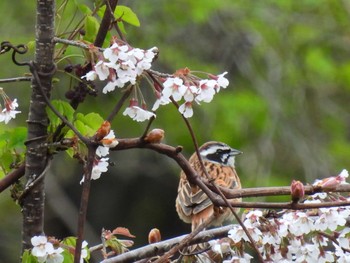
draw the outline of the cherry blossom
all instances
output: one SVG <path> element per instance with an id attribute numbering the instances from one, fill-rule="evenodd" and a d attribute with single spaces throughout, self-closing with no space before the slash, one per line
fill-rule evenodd
<path id="1" fill-rule="evenodd" d="M 11 100 L 3 90 L 3 88 L 0 88 L 0 94 L 3 100 L 4 104 L 4 108 L 3 110 L 0 103 L 0 122 L 5 122 L 6 125 L 10 120 L 15 118 L 17 116 L 15 115 L 19 113 L 22 111 L 16 111 L 16 109 L 18 106 L 17 99 Z"/>
<path id="2" fill-rule="evenodd" d="M 31 250 L 32 255 L 36 257 L 39 263 L 47 262 L 48 263 L 59 263 L 63 262 L 64 258 L 61 254 L 64 250 L 60 248 L 55 249 L 52 243 L 48 242 L 46 236 L 35 236 L 31 238 L 31 242 L 33 246 L 32 252 Z"/>
<path id="3" fill-rule="evenodd" d="M 86 75 L 82 76 L 82 78 L 86 78 L 86 80 L 91 81 L 92 81 L 96 80 L 97 76 L 98 76 L 96 72 L 97 71 L 89 71 Z"/>
<path id="4" fill-rule="evenodd" d="M 128 116 L 134 120 L 138 122 L 142 122 L 156 116 L 155 114 L 149 111 L 143 109 L 137 106 L 128 106 L 123 113 L 124 116 Z"/>
<path id="5" fill-rule="evenodd" d="M 168 98 L 171 96 L 172 96 L 175 101 L 180 101 L 185 93 L 187 88 L 185 87 L 187 86 L 183 85 L 183 80 L 177 77 L 173 78 L 168 78 L 163 84 L 164 88 L 162 92 L 163 97 Z"/>
<path id="6" fill-rule="evenodd" d="M 154 111 L 158 109 L 160 105 L 165 105 L 171 102 L 171 98 L 175 101 L 186 101 L 179 107 L 179 111 L 185 118 L 189 118 L 193 116 L 193 110 L 192 106 L 194 101 L 198 104 L 202 102 L 209 103 L 220 90 L 220 88 L 226 88 L 229 84 L 228 80 L 224 76 L 227 72 L 217 75 L 208 74 L 209 79 L 202 79 L 192 74 L 188 68 L 177 70 L 173 77 L 169 77 L 161 80 L 163 81 L 161 93 L 158 94 L 160 88 L 156 88 L 157 92 L 156 93 L 157 99 L 152 109 Z M 158 87 L 158 83 L 153 84 Z"/>
<path id="7" fill-rule="evenodd" d="M 96 73 L 100 80 L 104 80 L 108 78 L 110 71 L 108 65 L 108 64 L 101 60 L 102 61 L 98 61 L 98 63 L 94 66 Z"/>
<path id="8" fill-rule="evenodd" d="M 98 79 L 102 81 L 107 79 L 108 81 L 106 85 L 103 89 L 103 93 L 112 92 L 116 87 L 120 88 L 124 87 L 126 83 L 135 84 L 137 77 L 143 74 L 144 70 L 150 69 L 151 65 L 156 53 L 158 53 L 158 49 L 154 47 L 148 50 L 144 50 L 126 45 L 119 45 L 118 43 L 114 43 L 111 47 L 105 49 L 102 54 L 103 58 L 97 62 L 92 71 L 88 72 L 83 78 L 92 81 Z"/>
<path id="9" fill-rule="evenodd" d="M 215 80 L 208 80 L 204 79 L 206 80 L 201 80 L 199 83 L 199 89 L 198 94 L 196 97 L 196 101 L 200 102 L 202 101 L 207 103 L 211 102 L 215 94 L 215 87 L 217 83 Z"/>
<path id="10" fill-rule="evenodd" d="M 99 158 L 101 159 L 96 158 L 96 159 L 91 172 L 91 180 L 96 180 L 100 178 L 101 174 L 108 171 L 108 167 L 109 163 L 108 162 L 109 158 L 107 157 L 105 158 Z M 84 181 L 85 177 L 84 175 L 82 179 L 80 182 L 81 185 Z"/>
<path id="11" fill-rule="evenodd" d="M 88 242 L 84 240 L 82 243 L 82 248 L 81 252 L 80 263 L 84 263 L 84 258 L 85 260 L 88 256 Z"/>
<path id="12" fill-rule="evenodd" d="M 107 48 L 103 51 L 103 56 L 111 62 L 113 63 L 117 63 L 118 61 L 119 60 L 123 60 L 121 61 L 127 60 L 129 56 L 128 56 L 127 52 L 129 49 L 130 48 L 126 45 L 118 45 L 118 43 L 114 43 L 111 47 Z"/>
<path id="13" fill-rule="evenodd" d="M 119 143 L 115 137 L 114 131 L 112 130 L 110 130 L 108 134 L 103 138 L 100 141 L 101 144 L 102 142 L 102 146 L 98 146 L 96 150 L 96 155 L 99 157 L 103 157 L 108 155 L 109 153 L 109 149 L 115 147 Z"/>
<path id="14" fill-rule="evenodd" d="M 157 99 L 152 108 L 152 111 L 156 111 L 158 109 L 160 105 L 166 105 L 170 103 L 171 101 L 170 99 L 164 96 L 159 95 L 158 99 Z"/>
<path id="15" fill-rule="evenodd" d="M 192 103 L 190 102 L 185 102 L 184 104 L 180 105 L 178 111 L 179 109 L 179 111 L 185 118 L 189 118 L 193 116 L 193 112 Z"/>

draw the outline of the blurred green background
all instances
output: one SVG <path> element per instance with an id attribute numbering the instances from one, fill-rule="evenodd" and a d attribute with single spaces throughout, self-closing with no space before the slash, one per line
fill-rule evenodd
<path id="1" fill-rule="evenodd" d="M 295 1 L 291 0 L 242 1 L 226 0 L 181 0 L 177 1 L 151 0 L 146 1 L 119 1 L 134 10 L 141 22 L 141 28 L 127 26 L 127 39 L 131 45 L 142 48 L 159 47 L 160 55 L 153 69 L 171 73 L 177 69 L 185 67 L 217 74 L 229 71 L 230 86 L 218 94 L 212 103 L 195 107 L 194 117 L 190 119 L 200 143 L 210 140 L 223 141 L 245 153 L 237 160 L 237 169 L 244 187 L 275 186 L 287 186 L 294 178 L 311 184 L 315 179 L 335 175 L 349 165 L 350 146 L 349 142 L 350 60 L 350 1 L 314 0 Z M 154 227 L 159 228 L 164 239 L 188 232 L 191 228 L 179 220 L 175 211 L 174 202 L 176 196 L 179 169 L 173 161 L 151 151 L 134 149 L 110 154 L 115 164 L 99 181 L 93 181 L 86 236 L 91 246 L 98 243 L 101 228 L 112 229 L 118 226 L 128 227 L 135 236 L 136 247 L 146 243 L 148 231 Z M 62 238 L 75 233 L 80 191 L 81 167 L 61 152 L 55 159 L 47 179 L 46 234 Z M 4 13 L 0 18 L 1 41 L 9 40 L 15 44 L 34 41 L 35 1 L 0 1 L 0 9 Z M 13 203 L 8 190 L 0 195 L 0 262 L 16 262 L 20 248 L 21 217 L 20 208 Z M 165 130 L 165 142 L 171 145 L 182 145 L 187 157 L 194 151 L 189 134 L 180 116 L 171 104 L 158 109 L 156 121 L 151 126 Z M 30 87 L 28 83 L 11 83 L 2 85 L 9 96 L 18 98 L 22 114 L 16 121 L 17 125 L 24 126 L 28 111 Z M 87 113 L 92 109 L 106 117 L 121 94 L 116 92 L 88 99 L 79 112 Z M 146 123 L 136 123 L 124 116 L 118 116 L 112 125 L 119 138 L 141 136 Z M 0 55 L 0 78 L 21 76 L 29 70 L 13 66 L 9 54 Z M 67 77 L 58 73 L 59 82 L 54 85 L 53 98 L 64 99 L 64 94 L 69 88 Z M 151 109 L 154 101 L 151 90 L 145 85 L 142 89 Z M 75 9 L 73 4 L 69 4 L 63 17 L 66 22 L 74 15 Z M 60 63 L 59 68 L 63 68 L 66 64 Z M 84 1 L 91 6 L 92 1 Z"/>

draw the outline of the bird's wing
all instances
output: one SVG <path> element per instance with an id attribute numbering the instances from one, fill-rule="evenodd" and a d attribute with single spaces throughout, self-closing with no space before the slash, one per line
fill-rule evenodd
<path id="1" fill-rule="evenodd" d="M 197 214 L 209 207 L 212 203 L 206 194 L 197 186 L 191 186 L 187 179 L 185 174 L 182 171 L 178 191 L 178 200 L 183 211 L 186 216 L 190 216 L 193 214 Z M 226 166 L 221 166 L 219 170 L 216 171 L 217 163 L 215 166 L 211 163 L 205 163 L 209 171 L 214 171 L 214 173 L 209 173 L 212 175 L 214 174 L 218 176 L 214 179 L 216 185 L 232 189 L 241 189 L 241 184 L 239 178 L 236 173 L 235 170 L 230 167 Z M 201 174 L 202 178 L 206 175 Z"/>

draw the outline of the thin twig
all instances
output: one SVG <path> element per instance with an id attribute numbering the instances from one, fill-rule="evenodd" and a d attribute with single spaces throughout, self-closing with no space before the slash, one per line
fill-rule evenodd
<path id="1" fill-rule="evenodd" d="M 91 145 L 87 145 L 88 149 L 87 163 L 84 168 L 84 179 L 81 197 L 78 221 L 77 233 L 77 237 L 74 258 L 74 263 L 79 263 L 80 261 L 81 252 L 85 226 L 87 211 L 90 192 L 91 180 L 91 175 L 94 162 L 95 158 L 96 148 L 98 148 L 94 145 L 90 144 Z"/>
<path id="2" fill-rule="evenodd" d="M 40 91 L 47 105 L 61 121 L 67 125 L 78 137 L 80 140 L 86 144 L 90 143 L 89 142 L 88 139 L 83 136 L 74 126 L 74 125 L 69 122 L 58 110 L 54 107 L 44 91 L 42 86 L 40 80 L 38 73 L 33 62 L 29 63 L 31 64 L 30 69 L 38 85 Z"/>
<path id="3" fill-rule="evenodd" d="M 18 203 L 21 204 L 23 200 L 30 192 L 33 187 L 42 180 L 49 168 L 52 160 L 48 159 L 46 165 L 44 169 L 41 173 L 40 175 L 34 175 L 31 177 L 32 181 L 30 181 L 28 180 L 26 185 L 23 191 L 19 197 L 18 198 Z"/>
<path id="4" fill-rule="evenodd" d="M 55 43 L 59 43 L 67 45 L 74 46 L 88 50 L 90 47 L 90 46 L 80 41 L 76 41 L 72 40 L 64 39 L 56 37 L 54 37 L 53 40 Z M 103 51 L 103 49 L 100 49 L 100 51 Z"/>
<path id="5" fill-rule="evenodd" d="M 124 92 L 122 96 L 119 101 L 118 101 L 116 105 L 109 115 L 106 120 L 110 122 L 111 122 L 118 113 L 121 108 L 124 104 L 124 103 L 128 97 L 129 97 L 131 93 L 134 88 L 133 84 L 132 86 L 128 87 Z"/>
<path id="6" fill-rule="evenodd" d="M 32 77 L 14 77 L 16 78 L 12 78 L 0 79 L 0 83 L 7 83 L 16 82 L 27 81 L 31 81 L 32 79 Z"/>

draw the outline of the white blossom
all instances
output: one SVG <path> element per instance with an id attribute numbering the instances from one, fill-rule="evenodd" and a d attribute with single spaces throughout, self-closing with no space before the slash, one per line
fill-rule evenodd
<path id="1" fill-rule="evenodd" d="M 97 76 L 98 76 L 96 72 L 97 71 L 92 70 L 94 71 L 90 71 L 85 75 L 80 78 L 86 78 L 86 80 L 91 81 L 92 81 L 96 80 Z"/>
<path id="2" fill-rule="evenodd" d="M 202 101 L 207 103 L 211 102 L 215 94 L 215 87 L 217 84 L 218 83 L 214 80 L 210 80 L 204 79 L 206 80 L 201 80 L 199 83 L 198 95 L 196 97 L 196 101 L 200 102 Z"/>
<path id="3" fill-rule="evenodd" d="M 3 100 L 4 98 L 5 107 L 0 113 L 0 122 L 4 121 L 6 125 L 10 120 L 15 118 L 17 116 L 15 115 L 22 112 L 14 110 L 18 107 L 17 99 L 15 99 L 12 101 L 5 95 L 2 94 Z M 0 89 L 0 93 L 1 95 L 1 91 Z"/>
<path id="4" fill-rule="evenodd" d="M 185 93 L 187 89 L 185 85 L 183 85 L 183 80 L 177 77 L 173 78 L 167 78 L 167 79 L 163 84 L 164 88 L 162 92 L 162 95 L 166 98 L 168 98 L 172 96 L 175 101 L 180 101 Z"/>
<path id="5" fill-rule="evenodd" d="M 103 158 L 97 159 L 96 160 L 93 166 L 91 173 L 91 180 L 96 180 L 100 178 L 101 174 L 108 171 L 108 167 L 109 163 L 108 162 L 109 158 L 107 157 Z M 84 181 L 85 177 L 84 175 L 82 179 L 80 182 L 81 185 Z"/>
<path id="6" fill-rule="evenodd" d="M 190 102 L 185 102 L 184 104 L 180 105 L 178 111 L 179 109 L 179 111 L 185 118 L 189 118 L 193 116 L 193 112 L 192 103 Z"/>
<path id="7" fill-rule="evenodd" d="M 100 80 L 104 80 L 108 78 L 109 74 L 109 69 L 108 64 L 101 60 L 102 61 L 98 61 L 98 63 L 94 66 L 96 73 L 98 76 Z"/>
<path id="8" fill-rule="evenodd" d="M 62 256 L 63 249 L 59 247 L 59 248 L 55 249 L 52 243 L 48 242 L 46 236 L 35 236 L 31 238 L 31 242 L 33 246 L 33 248 L 31 252 L 32 255 L 36 257 L 39 263 L 44 263 L 42 262 L 51 263 L 62 263 L 64 259 L 63 254 Z"/>
<path id="9" fill-rule="evenodd" d="M 143 109 L 137 106 L 129 106 L 131 107 L 127 107 L 123 113 L 124 116 L 128 116 L 134 120 L 138 122 L 142 122 L 156 116 L 155 114 L 149 111 Z"/>
<path id="10" fill-rule="evenodd" d="M 124 87 L 126 83 L 135 84 L 137 77 L 143 74 L 144 70 L 150 69 L 153 60 L 158 50 L 154 48 L 148 50 L 144 50 L 137 48 L 133 48 L 127 45 L 119 45 L 118 43 L 114 43 L 111 47 L 107 48 L 103 51 L 103 58 L 97 62 L 92 71 L 88 72 L 85 76 L 81 77 L 91 81 L 97 78 L 102 81 L 107 79 L 108 81 L 106 85 L 103 89 L 103 93 L 112 92 L 116 87 L 120 88 Z"/>

